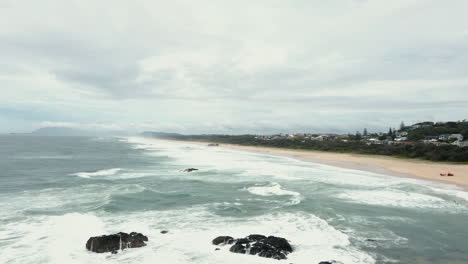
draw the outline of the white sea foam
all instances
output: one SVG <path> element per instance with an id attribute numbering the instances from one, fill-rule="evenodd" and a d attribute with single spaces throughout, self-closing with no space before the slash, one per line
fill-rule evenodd
<path id="1" fill-rule="evenodd" d="M 204 181 L 241 182 L 248 180 L 276 182 L 282 180 L 287 180 L 293 182 L 297 180 L 308 182 L 312 184 L 315 182 L 328 184 L 340 188 L 369 187 L 378 189 L 370 191 L 347 191 L 337 196 L 350 202 L 390 206 L 424 208 L 453 207 L 450 203 L 439 197 L 410 191 L 396 190 L 402 186 L 413 185 L 431 187 L 431 182 L 408 178 L 396 177 L 374 173 L 300 161 L 292 158 L 275 156 L 222 148 L 223 146 L 216 148 L 200 145 L 195 145 L 188 142 L 173 142 L 144 138 L 128 138 L 129 143 L 134 144 L 159 147 L 158 152 L 148 154 L 158 156 L 168 156 L 172 158 L 174 165 L 181 165 L 185 167 L 203 168 L 204 171 L 219 171 L 223 173 L 229 173 L 229 177 L 219 177 L 215 172 L 208 175 L 190 174 L 191 178 L 199 178 Z M 281 188 L 281 186 L 274 184 L 270 186 L 256 186 L 248 188 L 248 191 L 257 195 L 291 195 L 295 197 L 299 196 Z M 464 199 L 468 199 L 468 193 L 461 191 L 449 191 L 442 189 L 442 192 Z M 186 173 L 179 177 L 187 177 Z"/>
<path id="2" fill-rule="evenodd" d="M 191 144 L 190 142 L 181 142 L 165 141 L 147 138 L 130 137 L 127 141 L 135 147 L 147 149 L 149 155 L 169 157 L 173 159 L 173 164 L 177 166 L 201 168 L 205 170 L 228 172 L 232 173 L 229 179 L 216 177 L 202 176 L 204 181 L 245 181 L 246 178 L 253 179 L 251 178 L 276 181 L 279 180 L 306 180 L 312 182 L 318 182 L 336 185 L 369 186 L 375 187 L 379 186 L 386 187 L 403 183 L 412 183 L 417 180 L 388 176 L 375 173 L 342 168 L 302 161 L 293 158 L 262 154 L 223 148 L 222 146 L 216 148 L 200 145 Z M 157 151 L 151 152 L 155 147 L 157 147 Z"/>
<path id="3" fill-rule="evenodd" d="M 346 233 L 339 231 L 322 219 L 306 212 L 272 213 L 282 211 L 274 209 L 260 216 L 248 216 L 250 208 L 237 217 L 216 215 L 222 207 L 249 207 L 252 201 L 275 206 L 277 201 L 288 197 L 292 201 L 311 195 L 335 195 L 339 190 L 344 192 L 337 196 L 347 202 L 418 208 L 448 207 L 445 194 L 436 195 L 425 188 L 419 193 L 397 190 L 411 181 L 404 179 L 316 164 L 311 164 L 287 158 L 193 145 L 188 148 L 188 143 L 136 140 L 123 140 L 147 150 L 148 155 L 172 157 L 169 161 L 164 160 L 164 173 L 156 173 L 158 177 L 223 182 L 236 181 L 248 186 L 236 195 L 235 202 L 223 202 L 222 198 L 213 203 L 183 208 L 179 210 L 120 211 L 102 210 L 102 205 L 111 200 L 113 194 L 136 193 L 153 188 L 136 180 L 134 184 L 127 184 L 117 181 L 102 183 L 95 181 L 83 186 L 23 192 L 13 198 L 9 193 L 0 196 L 0 207 L 5 209 L 0 214 L 9 223 L 0 225 L 0 242 L 1 246 L 0 263 L 91 263 L 183 263 L 208 264 L 221 263 L 232 264 L 241 262 L 245 264 L 280 263 L 316 263 L 327 260 L 336 260 L 345 263 L 375 263 L 373 257 L 359 248 L 360 243 L 350 244 L 362 238 L 375 238 L 379 240 L 378 246 L 384 248 L 403 247 L 407 241 L 390 230 L 378 227 L 368 217 L 356 216 L 354 223 L 349 214 L 342 216 Z M 217 252 L 210 241 L 221 234 L 242 237 L 254 233 L 279 236 L 289 239 L 295 250 L 286 261 L 282 261 L 231 253 L 228 246 L 223 247 Z M 98 254 L 87 252 L 84 246 L 90 236 L 122 232 L 138 231 L 146 235 L 151 239 L 146 247 L 124 251 L 118 254 Z M 134 171 L 126 169 L 115 168 L 91 172 L 81 172 L 73 175 L 86 178 L 99 177 L 115 179 L 144 177 L 153 174 L 152 169 Z M 24 211 L 40 210 L 59 214 L 70 211 L 89 212 L 98 207 L 94 214 L 77 213 L 52 216 L 38 212 L 29 215 Z M 187 167 L 201 168 L 202 173 L 191 174 L 178 172 Z M 361 225 L 373 231 L 362 236 L 363 230 L 352 230 L 353 226 Z M 334 208 L 332 200 L 326 206 L 332 216 Z M 254 185 L 255 182 L 272 182 L 267 185 Z M 398 218 L 401 224 L 415 224 Z M 168 234 L 161 235 L 160 230 L 169 230 Z M 304 191 L 326 185 L 323 189 Z M 12 216 L 23 220 L 11 221 Z M 450 194 L 462 197 L 464 193 Z"/>
<path id="4" fill-rule="evenodd" d="M 281 185 L 275 182 L 274 182 L 269 185 L 265 186 L 260 186 L 250 187 L 246 189 L 249 192 L 253 194 L 264 196 L 283 195 L 287 195 L 298 196 L 301 194 L 300 193 L 292 191 L 284 190 Z"/>
<path id="5" fill-rule="evenodd" d="M 156 150 L 156 146 L 145 144 L 137 144 L 132 146 L 133 149 L 146 150 Z"/>
<path id="6" fill-rule="evenodd" d="M 376 263 L 372 257 L 352 246 L 347 235 L 335 229 L 323 220 L 311 214 L 297 213 L 272 214 L 245 219 L 222 217 L 211 214 L 206 207 L 199 206 L 190 209 L 163 211 L 152 211 L 121 215 L 98 216 L 90 214 L 68 214 L 61 216 L 42 217 L 26 223 L 17 223 L 0 228 L 1 237 L 16 237 L 4 248 L 0 257 L 0 263 L 90 263 L 153 263 L 157 260 L 166 263 L 201 263 L 208 264 L 223 263 L 232 264 L 241 262 L 246 264 L 269 263 L 317 263 L 324 260 L 336 260 L 345 263 Z M 280 261 L 252 256 L 231 253 L 228 246 L 222 247 L 220 251 L 216 251 L 210 240 L 220 235 L 230 235 L 236 237 L 243 237 L 255 233 L 279 236 L 287 238 L 296 250 L 289 255 L 287 261 Z M 127 250 L 115 255 L 107 254 L 98 254 L 87 252 L 84 246 L 90 236 L 114 233 L 121 231 L 129 232 L 136 231 L 149 236 L 148 246 L 142 248 Z M 161 235 L 159 230 L 170 230 L 167 234 Z M 2 228 L 6 228 L 9 232 L 4 232 Z"/>
<path id="7" fill-rule="evenodd" d="M 81 258 L 84 252 L 84 246 L 88 238 L 92 236 L 105 233 L 104 226 L 101 220 L 97 216 L 74 213 L 61 216 L 42 217 L 29 222 L 24 222 L 11 224 L 7 227 L 9 235 L 16 236 L 21 233 L 19 240 L 13 241 L 11 246 L 4 247 L 0 256 L 0 263 L 78 263 L 84 263 Z"/>
<path id="8" fill-rule="evenodd" d="M 440 193 L 452 196 L 463 199 L 467 201 L 468 201 L 468 192 L 457 188 L 446 189 L 440 188 L 431 187 L 432 190 L 438 193 Z"/>
<path id="9" fill-rule="evenodd" d="M 110 169 L 100 170 L 93 172 L 81 172 L 72 174 L 72 175 L 84 178 L 89 178 L 101 176 L 108 176 L 117 174 L 117 173 L 123 169 L 120 168 L 114 168 Z"/>
<path id="10" fill-rule="evenodd" d="M 444 199 L 437 197 L 424 194 L 400 191 L 401 190 L 383 190 L 361 191 L 355 190 L 357 191 L 348 191 L 337 195 L 337 197 L 353 203 L 359 203 L 376 205 L 400 207 L 421 208 L 440 208 L 447 207 L 452 205 L 448 205 Z"/>
<path id="11" fill-rule="evenodd" d="M 292 196 L 291 200 L 291 204 L 295 205 L 300 203 L 302 199 L 300 193 L 283 189 L 281 185 L 278 183 L 274 182 L 270 184 L 265 186 L 255 186 L 244 189 L 253 194 L 263 196 Z"/>
<path id="12" fill-rule="evenodd" d="M 129 172 L 127 173 L 120 173 L 116 179 L 123 179 L 140 178 L 154 175 L 154 173 L 148 172 Z"/>

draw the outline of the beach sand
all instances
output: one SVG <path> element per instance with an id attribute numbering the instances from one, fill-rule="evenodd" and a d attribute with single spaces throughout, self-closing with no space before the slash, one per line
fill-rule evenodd
<path id="1" fill-rule="evenodd" d="M 345 168 L 367 171 L 396 176 L 417 178 L 456 185 L 468 190 L 468 164 L 458 164 L 434 162 L 412 159 L 405 159 L 383 156 L 339 153 L 305 150 L 299 150 L 265 147 L 236 145 L 232 144 L 219 144 L 219 147 L 238 150 L 282 156 L 293 158 L 303 161 L 318 163 Z M 184 142 L 205 145 L 210 144 L 205 142 L 182 141 Z M 440 176 L 441 173 L 447 174 L 449 171 L 455 176 Z"/>

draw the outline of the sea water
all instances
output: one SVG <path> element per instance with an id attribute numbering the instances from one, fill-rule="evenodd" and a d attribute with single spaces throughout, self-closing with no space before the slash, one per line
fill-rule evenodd
<path id="1" fill-rule="evenodd" d="M 0 263 L 169 263 L 246 263 L 280 263 L 311 264 L 333 260 L 348 264 L 357 263 L 468 263 L 468 192 L 453 186 L 407 178 L 396 177 L 299 161 L 294 159 L 215 147 L 142 138 L 45 137 L 0 136 Z M 259 234 L 279 236 L 288 239 L 295 249 L 286 260 L 275 260 L 229 252 L 228 245 L 218 250 L 210 241 L 221 234 L 240 238 L 250 234 Z M 132 231 L 141 232 L 150 238 L 146 247 L 124 250 L 117 254 L 88 252 L 85 248 L 86 240 L 92 236 Z M 182 170 L 192 167 L 200 170 L 188 173 Z"/>

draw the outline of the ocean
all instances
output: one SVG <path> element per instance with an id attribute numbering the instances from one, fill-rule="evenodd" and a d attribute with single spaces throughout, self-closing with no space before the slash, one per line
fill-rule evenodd
<path id="1" fill-rule="evenodd" d="M 238 151 L 229 149 L 135 137 L 124 138 L 0 136 L 0 264 L 77 263 L 202 263 L 206 264 L 233 263 L 253 264 L 274 263 L 314 264 L 333 260 L 346 264 L 361 263 L 468 263 L 468 192 L 454 186 L 408 178 L 390 176 L 305 162 L 290 158 Z M 286 260 L 276 260 L 229 252 L 229 245 L 217 251 L 210 241 L 221 234 L 240 238 L 250 234 L 276 235 L 288 239 L 295 249 Z M 124 250 L 116 254 L 100 254 L 89 252 L 85 249 L 86 240 L 92 236 L 133 231 L 142 233 L 150 238 L 146 247 Z M 182 170 L 192 167 L 200 170 L 188 173 Z"/>

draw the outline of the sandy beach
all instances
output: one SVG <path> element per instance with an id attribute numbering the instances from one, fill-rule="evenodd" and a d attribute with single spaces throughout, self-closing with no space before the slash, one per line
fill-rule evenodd
<path id="1" fill-rule="evenodd" d="M 463 188 L 468 189 L 468 164 L 459 164 L 443 163 L 427 161 L 395 158 L 393 157 L 353 154 L 325 152 L 318 151 L 285 149 L 266 147 L 250 146 L 246 146 L 230 144 L 219 144 L 220 147 L 245 151 L 290 157 L 295 159 L 345 168 L 367 171 L 396 176 L 407 177 L 411 177 L 456 185 Z M 182 141 L 184 142 L 205 145 L 210 144 L 205 142 Z M 441 176 L 440 173 L 446 174 L 449 172 L 455 176 Z"/>

